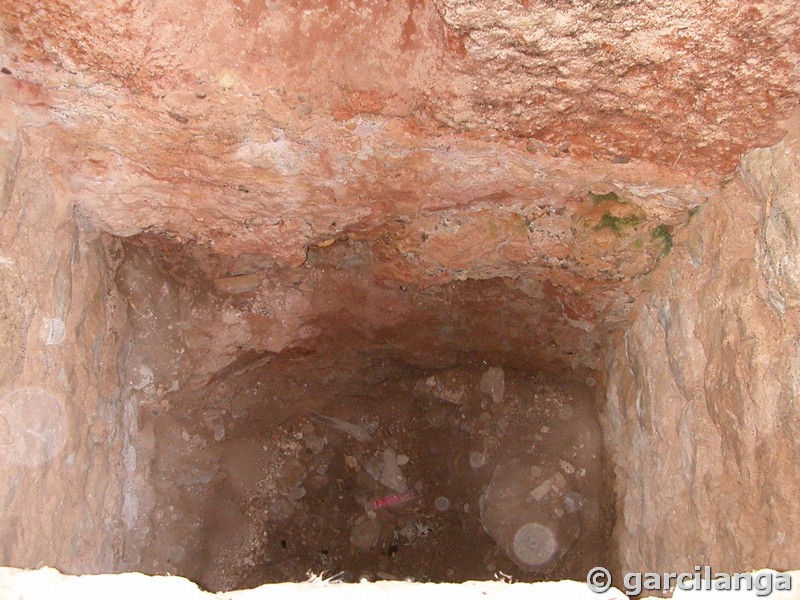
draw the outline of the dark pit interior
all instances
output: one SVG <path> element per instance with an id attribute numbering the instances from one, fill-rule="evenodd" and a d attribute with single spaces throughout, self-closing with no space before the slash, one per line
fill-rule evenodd
<path id="1" fill-rule="evenodd" d="M 538 353 L 522 324 L 515 338 L 501 339 L 491 336 L 493 319 L 508 319 L 521 299 L 502 295 L 506 281 L 457 283 L 432 291 L 370 284 L 369 247 L 355 243 L 315 252 L 275 305 L 273 289 L 268 305 L 258 291 L 231 291 L 232 282 L 209 284 L 208 265 L 153 237 L 127 241 L 121 248 L 117 283 L 127 297 L 133 334 L 130 373 L 133 397 L 140 398 L 140 446 L 152 448 L 153 515 L 150 542 L 140 553 L 142 571 L 181 574 L 212 590 L 230 590 L 270 582 L 306 580 L 309 572 L 336 575 L 344 581 L 403 579 L 438 582 L 506 578 L 523 581 L 582 577 L 591 566 L 610 563 L 610 539 L 614 510 L 593 394 L 594 379 L 536 367 Z M 274 328 L 276 313 L 289 320 L 312 308 L 318 316 L 292 347 L 277 351 L 283 330 Z M 386 296 L 385 309 L 398 313 L 392 321 L 381 315 L 379 328 L 368 320 L 377 306 L 363 297 Z M 496 304 L 470 302 L 476 286 L 496 290 Z M 240 327 L 241 343 L 220 337 Z"/>

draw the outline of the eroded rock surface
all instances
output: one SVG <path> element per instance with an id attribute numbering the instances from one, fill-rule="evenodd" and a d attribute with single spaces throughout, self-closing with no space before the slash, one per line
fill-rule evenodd
<path id="1" fill-rule="evenodd" d="M 799 233 L 795 222 L 800 145 L 795 135 L 771 149 L 755 151 L 745 158 L 739 176 L 699 211 L 687 233 L 635 308 L 631 326 L 613 338 L 607 361 L 605 434 L 614 459 L 619 503 L 617 539 L 623 571 L 691 568 L 694 564 L 712 564 L 719 569 L 751 569 L 764 563 L 780 567 L 798 563 L 800 542 L 792 517 L 800 485 L 796 473 L 800 416 L 796 407 L 800 369 L 797 298 L 798 291 L 794 247 Z"/>
<path id="2" fill-rule="evenodd" d="M 791 1 L 762 5 L 636 2 L 520 3 L 501 0 L 325 3 L 228 2 L 192 4 L 174 1 L 115 5 L 87 2 L 78 5 L 52 0 L 40 4 L 2 2 L 7 91 L 52 130 L 51 157 L 61 185 L 82 216 L 100 229 L 126 238 L 146 231 L 232 259 L 213 279 L 251 273 L 259 268 L 295 268 L 332 245 L 362 243 L 374 258 L 373 279 L 424 288 L 458 281 L 512 278 L 524 302 L 547 305 L 538 322 L 527 319 L 539 338 L 553 338 L 536 349 L 536 359 L 553 365 L 595 367 L 599 344 L 609 327 L 622 322 L 639 283 L 668 249 L 669 241 L 748 147 L 776 142 L 797 96 L 798 16 Z M 491 304 L 491 291 L 479 293 Z"/>
<path id="3" fill-rule="evenodd" d="M 101 572 L 116 568 L 115 555 L 123 544 L 124 526 L 121 514 L 123 503 L 135 501 L 135 495 L 126 486 L 127 470 L 136 467 L 132 438 L 136 430 L 136 415 L 126 411 L 121 401 L 117 367 L 126 333 L 126 320 L 111 274 L 116 243 L 107 236 L 90 236 L 75 223 L 69 201 L 53 177 L 47 150 L 52 142 L 51 131 L 26 127 L 5 92 L 0 101 L 2 152 L 0 158 L 0 357 L 0 515 L 0 564 L 31 567 L 55 564 L 71 572 Z"/>

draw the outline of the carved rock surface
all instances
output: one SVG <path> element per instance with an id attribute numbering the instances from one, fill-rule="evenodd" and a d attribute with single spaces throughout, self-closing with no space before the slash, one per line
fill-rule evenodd
<path id="1" fill-rule="evenodd" d="M 626 571 L 679 571 L 704 563 L 724 568 L 797 566 L 796 465 L 800 272 L 798 265 L 798 149 L 791 117 L 800 93 L 800 16 L 795 1 L 513 0 L 310 1 L 240 0 L 0 0 L 0 399 L 0 476 L 0 565 L 53 565 L 74 573 L 148 565 L 140 549 L 173 559 L 170 546 L 150 546 L 172 522 L 153 506 L 198 496 L 176 489 L 212 480 L 227 444 L 235 456 L 265 458 L 257 434 L 231 441 L 221 414 L 247 415 L 248 403 L 273 402 L 275 415 L 288 419 L 311 406 L 314 391 L 328 391 L 326 374 L 379 372 L 387 363 L 455 373 L 470 361 L 597 382 L 607 448 L 615 465 L 619 561 Z M 230 394 L 279 354 L 283 360 L 324 355 L 324 367 L 305 362 L 285 394 Z M 194 425 L 209 435 L 192 434 L 169 408 L 197 406 L 200 398 L 211 407 Z M 199 453 L 198 462 L 159 480 L 166 449 L 174 457 Z M 436 377 L 423 391 L 459 406 L 458 391 Z M 295 510 L 291 498 L 280 494 L 269 509 L 284 518 Z M 186 521 L 171 531 L 189 540 L 200 524 Z M 210 535 L 233 547 L 237 540 L 219 525 Z M 322 450 L 309 487 L 327 473 Z M 20 416 L 30 398 L 46 399 Z"/>
<path id="2" fill-rule="evenodd" d="M 617 542 L 623 571 L 691 568 L 694 564 L 713 564 L 718 569 L 750 569 L 766 563 L 779 570 L 798 563 L 800 543 L 793 510 L 800 487 L 796 469 L 800 414 L 795 403 L 800 385 L 800 313 L 794 300 L 798 293 L 794 252 L 799 230 L 791 207 L 798 197 L 798 139 L 795 134 L 773 148 L 748 154 L 738 177 L 701 209 L 644 296 L 635 304 L 631 326 L 613 337 L 606 360 L 604 432 L 614 460 L 618 501 Z"/>

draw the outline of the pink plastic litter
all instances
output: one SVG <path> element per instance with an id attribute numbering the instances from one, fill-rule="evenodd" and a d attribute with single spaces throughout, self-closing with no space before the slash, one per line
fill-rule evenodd
<path id="1" fill-rule="evenodd" d="M 395 494 L 377 499 L 372 501 L 371 505 L 372 509 L 380 509 L 406 502 L 414 497 L 414 492 L 410 490 L 399 494 Z"/>

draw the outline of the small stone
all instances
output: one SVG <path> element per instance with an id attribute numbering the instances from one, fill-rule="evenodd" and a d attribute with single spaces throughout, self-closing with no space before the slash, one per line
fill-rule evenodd
<path id="1" fill-rule="evenodd" d="M 348 455 L 346 456 L 345 457 L 345 464 L 350 468 L 354 469 L 358 469 L 359 465 L 358 461 L 355 456 Z"/>
<path id="2" fill-rule="evenodd" d="M 525 146 L 527 151 L 533 153 L 540 151 L 543 147 L 542 143 L 535 140 L 529 140 Z"/>
<path id="3" fill-rule="evenodd" d="M 559 464 L 562 470 L 568 475 L 574 474 L 575 472 L 575 468 L 572 464 L 567 461 L 563 460 L 559 460 Z"/>
<path id="4" fill-rule="evenodd" d="M 449 509 L 450 505 L 449 499 L 443 496 L 440 496 L 435 499 L 434 505 L 437 510 L 443 512 Z"/>
<path id="5" fill-rule="evenodd" d="M 494 403 L 498 404 L 503 401 L 505 389 L 504 372 L 502 368 L 498 367 L 491 367 L 482 375 L 480 383 L 480 391 L 491 396 Z"/>
<path id="6" fill-rule="evenodd" d="M 563 502 L 566 510 L 569 513 L 573 513 L 578 511 L 583 505 L 583 498 L 578 492 L 573 492 L 566 495 Z"/>
<path id="7" fill-rule="evenodd" d="M 396 462 L 399 466 L 403 466 L 407 464 L 410 460 L 408 456 L 404 454 L 398 454 L 396 457 Z"/>
<path id="8" fill-rule="evenodd" d="M 227 91 L 232 89 L 235 84 L 235 80 L 233 76 L 229 73 L 225 73 L 219 78 L 219 83 L 222 88 Z"/>
<path id="9" fill-rule="evenodd" d="M 381 528 L 380 522 L 363 514 L 357 521 L 351 532 L 350 539 L 352 545 L 361 550 L 368 551 L 377 546 L 380 540 Z"/>
<path id="10" fill-rule="evenodd" d="M 167 113 L 169 117 L 178 122 L 182 124 L 187 124 L 189 121 L 189 119 L 183 115 L 179 113 L 177 113 L 173 111 L 168 111 Z"/>
<path id="11" fill-rule="evenodd" d="M 379 481 L 388 488 L 398 492 L 405 492 L 408 488 L 402 472 L 399 467 L 394 450 L 386 449 L 383 453 L 383 466 L 380 473 Z"/>
<path id="12" fill-rule="evenodd" d="M 287 497 L 293 501 L 299 500 L 305 496 L 306 492 L 305 488 L 301 486 L 293 489 L 288 492 Z"/>
<path id="13" fill-rule="evenodd" d="M 543 482 L 531 491 L 530 496 L 532 499 L 538 502 L 542 500 L 549 493 L 551 489 L 552 483 L 550 479 Z"/>
<path id="14" fill-rule="evenodd" d="M 294 503 L 287 499 L 280 497 L 274 499 L 269 510 L 271 519 L 279 522 L 284 521 L 291 517 L 294 513 L 296 509 Z"/>
<path id="15" fill-rule="evenodd" d="M 317 454 L 323 450 L 326 444 L 325 439 L 321 437 L 314 435 L 310 435 L 305 438 L 305 443 L 308 449 L 312 451 L 315 454 Z"/>
<path id="16" fill-rule="evenodd" d="M 314 456 L 313 461 L 313 467 L 315 472 L 320 475 L 326 475 L 328 471 L 330 464 L 330 456 L 323 453 L 319 453 Z"/>

